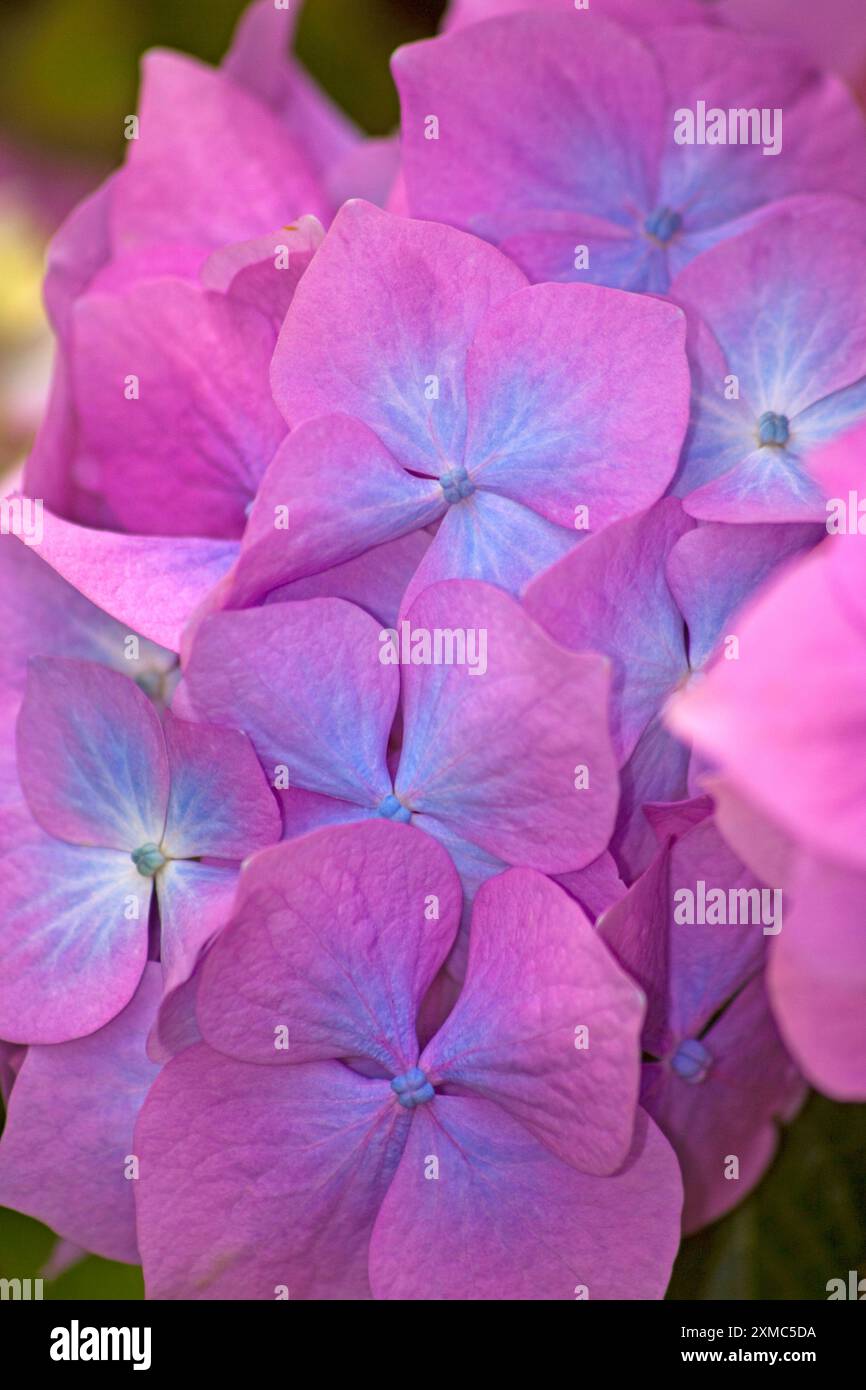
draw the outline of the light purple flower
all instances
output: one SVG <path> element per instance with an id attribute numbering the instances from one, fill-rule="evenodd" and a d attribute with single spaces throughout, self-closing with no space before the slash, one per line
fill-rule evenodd
<path id="1" fill-rule="evenodd" d="M 453 941 L 460 914 L 460 888 L 446 854 L 428 838 L 405 826 L 370 823 L 321 831 L 256 857 L 243 874 L 235 916 L 203 963 L 197 1011 L 206 1042 L 170 1062 L 145 1103 L 135 1137 L 142 1164 L 136 1199 L 147 1290 L 151 1298 L 300 1299 L 556 1299 L 662 1297 L 677 1239 L 680 1185 L 672 1153 L 651 1122 L 635 1108 L 641 999 L 570 898 L 540 874 L 516 869 L 486 884 L 475 905 L 468 979 L 452 1014 L 423 1050 L 416 1035 L 416 1014 Z M 575 1046 L 583 1027 L 589 1046 Z"/>
<path id="2" fill-rule="evenodd" d="M 811 451 L 866 416 L 866 327 L 851 287 L 866 280 L 866 205 L 849 199 L 810 196 L 781 203 L 760 225 L 700 256 L 677 277 L 670 294 L 688 310 L 693 384 L 692 422 L 675 488 L 691 515 L 705 519 L 736 522 L 825 520 L 824 497 L 804 462 Z"/>
<path id="3" fill-rule="evenodd" d="M 646 512 L 613 525 L 572 552 L 529 585 L 523 602 L 526 609 L 561 644 L 575 651 L 594 651 L 609 657 L 612 667 L 611 732 L 621 769 L 622 798 L 611 848 L 629 882 L 647 866 L 655 851 L 655 838 L 643 812 L 644 803 L 681 800 L 693 785 L 688 748 L 666 731 L 660 718 L 673 693 L 698 679 L 726 637 L 738 635 L 729 622 L 748 596 L 777 569 L 818 541 L 823 533 L 817 525 L 696 526 L 676 499 L 667 498 Z"/>
<path id="4" fill-rule="evenodd" d="M 641 1101 L 676 1149 L 686 1190 L 683 1223 L 686 1234 L 719 1218 L 745 1197 L 770 1164 L 778 1143 L 778 1121 L 790 1120 L 804 1098 L 806 1087 L 780 1038 L 770 1012 L 764 978 L 766 906 L 780 901 L 754 897 L 763 887 L 726 844 L 712 819 L 710 801 L 704 799 L 650 812 L 661 847 L 649 868 L 601 920 L 600 930 L 611 950 L 647 994 L 647 1012 L 643 1035 L 644 1062 Z M 729 906 L 745 893 L 753 896 L 733 922 Z M 693 914 L 688 914 L 686 895 L 692 894 Z M 778 926 L 786 927 L 783 906 Z"/>
<path id="5" fill-rule="evenodd" d="M 236 606 L 253 602 L 280 584 L 324 570 L 382 543 L 440 523 L 405 601 L 438 578 L 485 578 L 515 593 L 530 576 L 569 549 L 580 537 L 657 500 L 671 480 L 685 429 L 687 374 L 683 354 L 683 320 L 670 306 L 589 286 L 528 286 L 522 273 L 498 251 L 455 230 L 391 216 L 359 201 L 344 206 L 301 282 L 287 314 L 272 364 L 273 397 L 294 428 L 268 470 L 250 519 L 229 601 Z M 275 527 L 276 508 L 288 508 L 289 527 Z"/>
<path id="6" fill-rule="evenodd" d="M 535 280 L 582 280 L 662 293 L 695 255 L 743 228 L 775 200 L 796 193 L 829 191 L 860 196 L 866 179 L 866 125 L 842 82 L 821 74 L 779 41 L 707 25 L 674 25 L 637 35 L 592 13 L 515 13 L 398 50 L 392 62 L 402 101 L 403 173 L 409 215 L 449 222 L 496 242 Z M 699 101 L 705 110 L 782 112 L 782 124 L 768 157 L 762 143 L 699 143 Z M 676 142 L 677 112 L 690 111 L 695 119 L 694 143 Z"/>
<path id="7" fill-rule="evenodd" d="M 199 628 L 186 666 L 179 707 L 192 717 L 244 729 L 255 747 L 269 779 L 281 792 L 286 836 L 332 822 L 382 817 L 415 823 L 443 842 L 460 867 L 468 890 L 509 863 L 560 874 L 587 866 L 605 850 L 613 827 L 618 792 L 615 764 L 607 726 L 608 671 L 603 657 L 568 652 L 548 637 L 505 592 L 476 581 L 449 581 L 427 588 L 408 610 L 408 632 L 431 644 L 426 663 L 420 646 L 415 663 L 394 665 L 400 646 L 367 613 L 338 599 L 314 599 L 210 616 Z M 438 665 L 432 643 L 437 630 L 459 645 L 441 649 Z"/>
<path id="8" fill-rule="evenodd" d="M 167 713 L 163 725 L 142 691 L 120 674 L 89 662 L 42 658 L 33 660 L 17 728 L 18 772 L 23 795 L 38 827 L 29 841 L 4 855 L 2 897 L 4 949 L 0 970 L 0 1036 L 17 1041 L 54 1044 L 93 1032 L 118 1015 L 135 992 L 147 959 L 149 919 L 154 889 L 161 919 L 161 958 L 166 989 L 173 989 L 189 975 L 198 951 L 221 923 L 235 885 L 237 860 L 279 837 L 278 812 L 247 739 L 238 731 L 189 724 Z"/>

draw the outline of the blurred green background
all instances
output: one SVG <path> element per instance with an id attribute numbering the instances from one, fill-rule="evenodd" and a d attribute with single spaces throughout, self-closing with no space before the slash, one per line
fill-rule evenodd
<path id="1" fill-rule="evenodd" d="M 221 59 L 244 0 L 6 0 L 0 13 L 0 470 L 20 460 L 38 416 L 50 347 L 40 307 L 39 287 L 44 244 L 60 209 L 97 182 L 123 156 L 122 117 L 135 109 L 139 54 L 153 45 L 175 47 L 213 63 Z M 827 1281 L 856 1268 L 866 1278 L 866 1106 L 842 1106 L 814 1096 L 794 1126 L 784 1134 L 778 1159 L 753 1196 L 722 1222 L 684 1243 L 669 1293 L 674 1298 L 825 1299 Z M 388 56 L 397 45 L 434 33 L 445 0 L 307 0 L 296 47 L 310 71 L 349 114 L 370 134 L 385 134 L 395 125 L 399 109 L 388 69 Z M 50 1231 L 24 1216 L 0 1210 L 0 1277 L 33 1277 L 64 1260 Z M 86 1256 L 46 1283 L 47 1298 L 134 1299 L 143 1294 L 139 1270 Z M 32 195 L 27 175 L 7 177 L 10 145 L 26 171 L 39 171 L 38 194 Z"/>
<path id="2" fill-rule="evenodd" d="M 139 54 L 152 45 L 175 47 L 216 64 L 224 53 L 244 0 L 42 0 L 4 0 L 0 21 L 0 128 L 45 148 L 110 164 L 122 155 L 122 115 L 134 109 Z M 302 12 L 296 50 L 322 84 L 359 123 L 372 133 L 385 134 L 397 121 L 397 103 L 388 70 L 388 57 L 395 46 L 435 32 L 445 0 L 309 0 Z"/>

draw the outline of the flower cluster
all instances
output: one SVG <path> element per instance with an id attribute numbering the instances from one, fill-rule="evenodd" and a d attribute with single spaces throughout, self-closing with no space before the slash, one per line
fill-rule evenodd
<path id="1" fill-rule="evenodd" d="M 168 51 L 148 54 L 124 166 L 66 220 L 50 252 L 44 293 L 58 344 L 50 403 L 0 536 L 0 1071 L 8 1112 L 0 1147 L 0 1202 L 38 1217 L 84 1250 L 143 1265 L 148 1297 L 176 1299 L 661 1299 L 682 1237 L 730 1210 L 759 1181 L 810 1083 L 841 1099 L 866 1098 L 866 785 L 866 493 L 866 321 L 856 292 L 866 281 L 866 123 L 842 79 L 738 0 L 453 0 L 441 35 L 394 54 L 402 127 L 394 140 L 365 140 L 288 56 L 296 4 L 256 0 L 217 71 Z"/>

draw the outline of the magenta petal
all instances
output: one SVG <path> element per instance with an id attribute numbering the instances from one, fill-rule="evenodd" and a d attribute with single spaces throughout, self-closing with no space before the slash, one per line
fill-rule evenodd
<path id="1" fill-rule="evenodd" d="M 68 333 L 72 308 L 76 300 L 86 289 L 96 274 L 111 258 L 109 219 L 113 189 L 118 175 L 113 174 L 73 209 L 53 237 L 48 248 L 44 290 L 45 303 L 52 326 L 62 339 Z"/>
<path id="2" fill-rule="evenodd" d="M 169 652 L 155 647 L 143 637 L 138 644 L 138 658 L 133 653 L 129 630 L 93 604 L 18 538 L 11 535 L 0 537 L 0 626 L 4 635 L 0 648 L 0 688 L 6 697 L 24 694 L 29 658 L 41 655 L 72 657 L 105 663 L 143 683 L 161 682 L 175 662 Z M 46 516 L 46 546 L 51 529 L 51 520 Z"/>
<path id="3" fill-rule="evenodd" d="M 322 414 L 345 413 L 366 423 L 401 464 L 414 471 L 436 476 L 461 462 L 466 429 L 465 372 L 467 350 L 477 327 L 489 307 L 526 283 L 520 270 L 493 248 L 452 228 L 395 217 L 357 200 L 342 207 L 294 298 L 274 356 L 272 371 L 274 397 L 290 424 Z M 436 378 L 437 398 L 425 394 L 431 379 Z"/>
<path id="4" fill-rule="evenodd" d="M 773 1009 L 786 1043 L 811 1082 L 825 1093 L 844 1101 L 866 1099 L 866 1062 L 863 1049 L 863 1001 L 866 994 L 866 934 L 863 927 L 866 910 L 866 873 L 810 856 L 798 868 L 792 886 L 793 906 L 771 954 L 768 972 Z"/>
<path id="5" fill-rule="evenodd" d="M 201 269 L 201 282 L 206 288 L 219 291 L 258 310 L 269 322 L 277 335 L 300 278 L 307 268 L 324 235 L 323 227 L 315 217 L 303 216 L 294 224 L 246 242 L 219 248 L 211 254 Z"/>
<path id="6" fill-rule="evenodd" d="M 215 943 L 204 965 L 196 1010 L 203 1035 L 211 1046 L 242 1060 L 273 1064 L 358 1056 L 374 1059 L 393 1074 L 403 1073 L 417 1062 L 416 1011 L 454 941 L 460 910 L 460 886 L 448 856 L 432 839 L 407 826 L 376 820 L 353 826 L 327 828 L 261 853 L 244 871 L 231 924 Z M 288 1046 L 279 1047 L 278 1029 L 288 1029 Z"/>
<path id="7" fill-rule="evenodd" d="M 75 318 L 75 393 L 81 425 L 82 446 L 97 462 L 106 496 L 127 530 L 155 535 L 241 537 L 248 507 L 267 464 L 286 431 L 271 398 L 267 376 L 275 339 L 269 322 L 247 304 L 176 279 L 163 279 L 134 286 L 121 295 L 90 294 L 77 302 Z"/>
<path id="8" fill-rule="evenodd" d="M 477 328 L 467 359 L 466 385 L 469 414 L 465 463 L 474 484 L 508 496 L 573 532 L 577 505 L 586 507 L 591 531 L 646 507 L 661 497 L 673 477 L 688 419 L 689 376 L 685 350 L 685 316 L 671 304 L 595 286 L 546 284 L 526 287 L 491 308 Z"/>
<path id="9" fill-rule="evenodd" d="M 43 513 L 44 535 L 39 547 L 39 556 L 80 593 L 120 623 L 127 624 L 134 631 L 175 652 L 180 650 L 181 634 L 195 610 L 229 569 L 237 554 L 236 541 L 131 535 L 80 527 L 48 513 Z M 104 617 L 103 624 L 108 628 L 111 622 Z"/>
<path id="10" fill-rule="evenodd" d="M 301 0 L 294 0 L 277 8 L 273 0 L 254 0 L 242 13 L 222 65 L 224 71 L 273 110 L 285 130 L 320 177 L 325 177 L 333 163 L 355 148 L 359 140 L 358 133 L 340 109 L 328 100 L 321 88 L 288 51 L 302 5 Z"/>
<path id="11" fill-rule="evenodd" d="M 679 734 L 693 739 L 706 754 L 724 765 L 726 778 L 753 804 L 810 847 L 828 857 L 866 867 L 866 766 L 859 753 L 866 724 L 866 678 L 861 614 L 840 594 L 833 556 L 844 557 L 853 591 L 863 594 L 863 564 L 858 540 L 828 541 L 777 581 L 738 621 L 740 660 L 719 662 L 700 685 L 684 693 L 670 709 L 670 723 Z"/>
<path id="12" fill-rule="evenodd" d="M 160 996 L 159 966 L 149 964 L 131 1002 L 114 1020 L 90 1036 L 52 1046 L 30 1046 L 17 1077 L 0 1148 L 0 1202 L 44 1222 L 65 1238 L 104 1258 L 132 1263 L 138 1262 L 134 1206 L 135 1181 L 127 1173 L 133 1150 L 133 1130 L 138 1111 L 158 1070 L 145 1054 L 145 1039 Z"/>
<path id="13" fill-rule="evenodd" d="M 153 881 L 139 874 L 127 853 L 65 845 L 47 838 L 11 852 L 2 859 L 3 879 L 0 913 L 3 923 L 4 947 L 0 965 L 0 1036 L 11 1040 L 38 1043 L 57 1043 L 88 1034 L 104 1026 L 126 1006 L 138 985 L 146 961 L 148 913 Z"/>
<path id="14" fill-rule="evenodd" d="M 748 984 L 701 1040 L 711 1059 L 706 1078 L 695 1083 L 677 1076 L 669 1066 L 647 1066 L 643 1103 L 674 1146 L 681 1166 L 685 1191 L 683 1226 L 686 1234 L 721 1217 L 747 1195 L 767 1169 L 778 1144 L 778 1122 L 789 1118 L 805 1095 L 806 1087 L 785 1049 L 770 1015 L 763 978 L 759 976 Z M 740 1161 L 737 1180 L 726 1177 L 732 1155 Z"/>
<path id="15" fill-rule="evenodd" d="M 327 212 L 316 180 L 300 151 L 286 135 L 275 115 L 227 77 L 191 59 L 166 51 L 154 51 L 145 56 L 140 107 L 140 139 L 130 142 L 127 164 L 118 177 L 112 204 L 112 227 L 116 246 L 125 247 L 179 240 L 214 247 L 242 241 L 280 227 L 305 212 L 324 217 Z M 185 119 L 189 110 L 197 113 L 194 124 Z"/>
<path id="16" fill-rule="evenodd" d="M 165 993 L 180 988 L 191 975 L 202 950 L 231 917 L 238 880 L 238 871 L 233 868 L 204 864 L 193 861 L 173 861 L 165 865 L 157 879 L 157 891 L 160 913 L 160 951 Z"/>
<path id="17" fill-rule="evenodd" d="M 189 859 L 203 856 L 237 860 L 280 839 L 280 816 L 274 796 L 268 785 L 249 739 L 239 730 L 186 722 L 167 711 L 163 723 L 171 773 L 171 784 L 163 843 L 166 855 L 174 859 Z"/>
<path id="18" fill-rule="evenodd" d="M 454 1010 L 425 1051 L 419 1064 L 434 1084 L 453 1085 L 498 1103 L 563 1161 L 586 1173 L 610 1173 L 622 1163 L 630 1146 L 638 1088 L 643 997 L 632 981 L 622 972 L 575 902 L 560 888 L 533 870 L 512 870 L 482 885 L 473 909 L 466 980 Z"/>
<path id="19" fill-rule="evenodd" d="M 664 1293 L 679 1240 L 681 1185 L 674 1153 L 655 1125 L 640 1110 L 631 1154 L 621 1172 L 605 1178 L 586 1175 L 559 1161 L 498 1106 L 473 1097 L 440 1096 L 415 1111 L 400 1164 L 383 1203 L 370 1245 L 370 1281 L 376 1299 L 567 1301 L 578 1299 L 660 1299 Z"/>
<path id="20" fill-rule="evenodd" d="M 313 599 L 240 612 L 215 614 L 204 622 L 194 642 L 186 670 L 186 688 L 197 715 L 213 723 L 242 728 L 249 735 L 271 781 L 280 767 L 288 768 L 290 785 L 349 801 L 373 810 L 392 789 L 384 756 L 398 697 L 396 671 L 380 662 L 379 627 L 369 615 L 340 599 Z M 303 671 L 303 680 L 293 679 L 292 673 Z"/>
<path id="21" fill-rule="evenodd" d="M 168 759 L 158 715 L 140 688 L 119 673 L 93 663 L 54 658 L 37 658 L 31 662 L 26 695 L 19 716 L 17 731 L 19 778 L 32 813 L 48 833 L 75 844 L 132 851 L 147 843 L 161 842 L 169 793 Z"/>
<path id="22" fill-rule="evenodd" d="M 432 480 L 422 480 L 407 473 L 367 427 L 347 416 L 331 415 L 302 424 L 287 437 L 270 463 L 253 506 L 228 598 L 234 608 L 249 605 L 277 587 L 337 565 L 382 544 L 432 524 L 446 508 L 441 488 Z"/>
<path id="23" fill-rule="evenodd" d="M 141 1178 L 136 1188 L 139 1241 L 149 1299 L 370 1299 L 367 1265 L 369 1239 L 375 1217 L 393 1173 L 409 1121 L 385 1082 L 366 1079 L 335 1062 L 317 1063 L 275 1070 L 234 1061 L 199 1045 L 169 1063 L 149 1095 L 137 1125 L 135 1147 L 141 1158 Z"/>
<path id="24" fill-rule="evenodd" d="M 523 599 L 526 609 L 555 639 L 574 651 L 595 651 L 611 658 L 613 678 L 611 722 L 615 747 L 623 762 L 631 755 L 641 734 L 688 671 L 684 620 L 665 577 L 665 558 L 694 524 L 674 499 L 666 499 L 647 511 L 609 527 L 580 546 L 530 584 Z"/>
<path id="25" fill-rule="evenodd" d="M 550 640 L 511 597 L 489 585 L 473 581 L 448 581 L 424 590 L 406 617 L 413 630 L 474 632 L 486 640 L 486 667 L 462 665 L 407 665 L 403 667 L 404 743 L 394 790 L 414 812 L 442 821 L 451 831 L 504 860 L 554 873 L 583 867 L 605 849 L 611 834 L 618 792 L 614 758 L 607 729 L 608 664 L 600 657 L 571 653 Z M 579 768 L 588 769 L 588 785 L 575 789 L 585 779 Z"/>

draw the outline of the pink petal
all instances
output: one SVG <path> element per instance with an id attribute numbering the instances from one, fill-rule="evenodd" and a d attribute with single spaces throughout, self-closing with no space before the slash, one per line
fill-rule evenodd
<path id="1" fill-rule="evenodd" d="M 561 1159 L 586 1173 L 610 1173 L 622 1163 L 630 1146 L 638 1088 L 643 1000 L 639 990 L 617 965 L 576 903 L 551 881 L 530 870 L 512 870 L 482 885 L 473 910 L 466 981 L 453 1011 L 418 1063 L 434 1085 L 443 1083 L 496 1102 Z"/>

